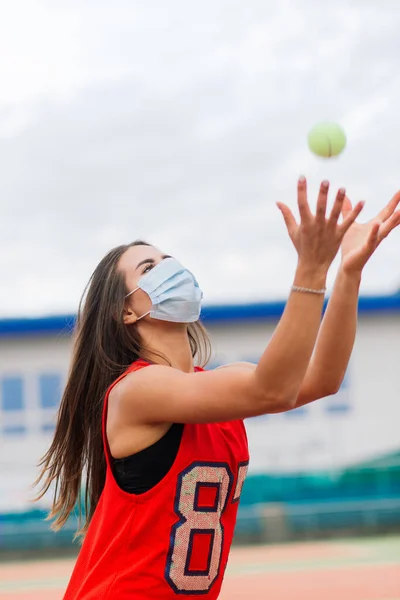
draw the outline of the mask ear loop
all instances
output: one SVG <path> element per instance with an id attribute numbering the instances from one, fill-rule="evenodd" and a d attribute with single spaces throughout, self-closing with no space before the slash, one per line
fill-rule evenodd
<path id="1" fill-rule="evenodd" d="M 129 293 L 124 297 L 125 299 L 129 297 L 139 289 L 141 288 L 138 287 Z"/>
<path id="2" fill-rule="evenodd" d="M 125 299 L 129 297 L 139 289 L 142 289 L 139 286 L 138 287 L 129 293 L 125 296 Z M 139 317 L 138 317 L 136 322 L 140 320 L 146 316 L 150 314 L 151 310 L 148 311 L 148 312 Z"/>
<path id="3" fill-rule="evenodd" d="M 139 317 L 138 317 L 136 322 L 140 320 L 146 316 L 150 314 L 151 311 L 149 311 L 143 315 Z"/>

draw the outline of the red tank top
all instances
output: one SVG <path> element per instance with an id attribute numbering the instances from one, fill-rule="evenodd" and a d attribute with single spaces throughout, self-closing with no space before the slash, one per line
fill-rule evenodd
<path id="1" fill-rule="evenodd" d="M 109 394 L 114 385 L 130 372 L 148 366 L 145 361 L 137 361 L 118 379 L 111 385 L 105 397 L 102 428 L 107 467 L 105 485 L 90 524 L 63 600 L 126 600 L 159 599 L 166 600 L 179 597 L 216 599 L 219 595 L 234 531 L 239 501 L 249 459 L 246 432 L 242 421 L 222 423 L 185 425 L 179 450 L 172 468 L 160 482 L 147 492 L 137 495 L 125 492 L 117 485 L 111 469 L 110 456 L 106 435 L 107 406 Z"/>

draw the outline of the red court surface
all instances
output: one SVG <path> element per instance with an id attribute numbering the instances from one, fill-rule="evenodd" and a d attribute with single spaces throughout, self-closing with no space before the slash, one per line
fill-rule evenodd
<path id="1" fill-rule="evenodd" d="M 302 543 L 279 546 L 233 548 L 220 600 L 250 599 L 255 600 L 374 600 L 382 599 L 400 600 L 400 538 L 389 537 L 377 539 Z M 0 600 L 61 600 L 73 566 L 74 560 L 49 560 L 20 563 L 0 563 Z"/>

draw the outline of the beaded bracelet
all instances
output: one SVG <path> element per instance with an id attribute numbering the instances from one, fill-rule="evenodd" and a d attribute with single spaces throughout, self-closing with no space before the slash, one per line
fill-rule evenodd
<path id="1" fill-rule="evenodd" d="M 310 293 L 314 294 L 321 295 L 325 294 L 326 290 L 326 288 L 318 289 L 319 290 L 309 288 L 292 285 L 291 288 L 292 291 L 297 292 Z"/>

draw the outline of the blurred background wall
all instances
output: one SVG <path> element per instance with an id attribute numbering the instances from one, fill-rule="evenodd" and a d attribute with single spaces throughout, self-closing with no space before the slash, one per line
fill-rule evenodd
<path id="1" fill-rule="evenodd" d="M 251 419 L 246 422 L 251 454 L 249 474 L 243 490 L 235 542 L 270 541 L 349 534 L 364 534 L 400 530 L 400 385 L 397 348 L 400 335 L 400 295 L 361 298 L 359 306 L 359 328 L 355 348 L 343 385 L 337 394 L 290 412 Z M 0 320 L 0 550 L 54 547 L 71 548 L 75 521 L 72 517 L 63 532 L 54 535 L 44 518 L 51 500 L 49 495 L 38 504 L 32 504 L 33 491 L 30 487 L 38 473 L 37 463 L 51 442 L 57 410 L 68 370 L 72 343 L 71 332 L 74 316 L 50 316 L 45 318 Z M 214 354 L 209 368 L 235 361 L 257 362 L 271 335 L 284 306 L 279 302 L 252 304 L 207 306 L 203 311 L 203 319 L 212 339 Z"/>

